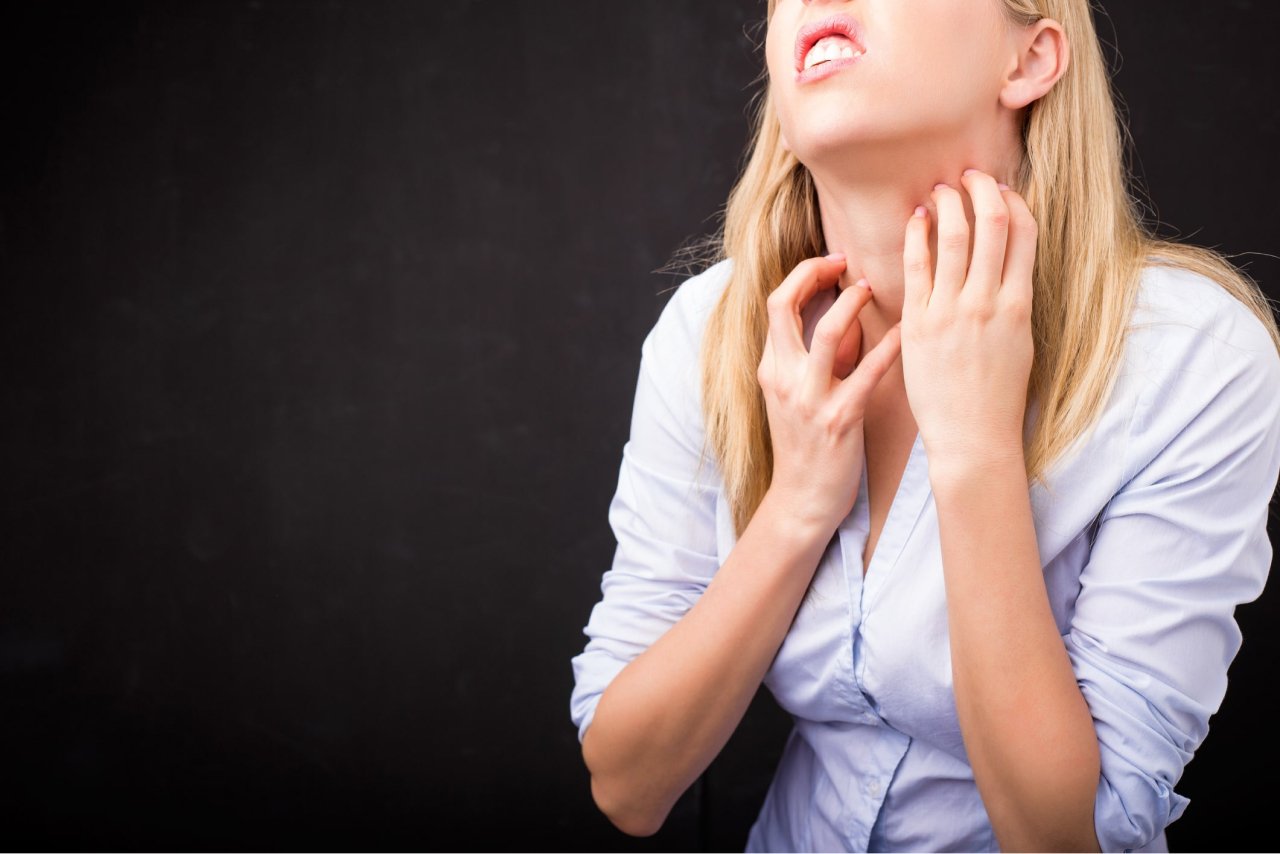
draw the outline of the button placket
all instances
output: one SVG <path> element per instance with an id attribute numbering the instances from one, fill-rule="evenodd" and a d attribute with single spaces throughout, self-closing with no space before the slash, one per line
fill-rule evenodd
<path id="1" fill-rule="evenodd" d="M 866 505 L 865 461 L 863 475 L 854 507 L 837 528 L 836 533 L 840 549 L 841 563 L 845 576 L 849 618 L 846 646 L 847 655 L 842 656 L 841 666 L 847 675 L 847 699 L 851 708 L 860 712 L 860 720 L 867 721 L 869 717 L 865 699 L 858 684 L 856 673 L 857 649 L 861 629 L 862 569 L 857 544 L 858 540 L 865 542 L 866 532 L 860 508 Z"/>

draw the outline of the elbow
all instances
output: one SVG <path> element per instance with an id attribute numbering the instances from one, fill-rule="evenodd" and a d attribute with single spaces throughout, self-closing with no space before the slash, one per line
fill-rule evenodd
<path id="1" fill-rule="evenodd" d="M 618 830 L 632 837 L 649 837 L 657 833 L 663 826 L 668 811 L 659 812 L 640 808 L 640 799 L 635 797 L 625 785 L 619 785 L 616 777 L 605 774 L 591 748 L 594 743 L 590 737 L 593 728 L 588 726 L 582 744 L 584 761 L 590 774 L 591 795 L 596 806 Z"/>
<path id="2" fill-rule="evenodd" d="M 618 830 L 632 837 L 651 837 L 662 828 L 666 816 L 635 809 L 633 801 L 625 796 L 620 798 L 610 791 L 608 787 L 602 784 L 599 777 L 593 775 L 591 779 L 591 789 L 593 799 L 600 810 Z"/>

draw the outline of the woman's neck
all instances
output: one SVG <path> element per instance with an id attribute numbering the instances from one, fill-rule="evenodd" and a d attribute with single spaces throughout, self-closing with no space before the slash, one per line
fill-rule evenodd
<path id="1" fill-rule="evenodd" d="M 907 223 L 916 206 L 923 204 L 931 210 L 930 257 L 936 260 L 936 217 L 931 198 L 934 185 L 943 181 L 960 190 L 970 217 L 973 209 L 959 181 L 964 170 L 975 167 L 1012 186 L 1019 160 L 1016 151 L 1011 155 L 977 154 L 915 170 L 904 170 L 901 164 L 878 172 L 893 175 L 893 181 L 880 181 L 865 174 L 854 177 L 813 170 L 827 252 L 844 252 L 849 262 L 838 286 L 843 289 L 864 276 L 870 284 L 873 297 L 860 312 L 864 353 L 876 345 L 886 331 L 901 319 L 904 291 L 903 250 Z"/>

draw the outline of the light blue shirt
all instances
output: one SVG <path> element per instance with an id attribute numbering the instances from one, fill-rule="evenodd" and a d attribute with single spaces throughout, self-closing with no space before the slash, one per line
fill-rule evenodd
<path id="1" fill-rule="evenodd" d="M 1174 788 L 1225 695 L 1228 669 L 1242 642 L 1233 609 L 1261 595 L 1273 554 L 1266 530 L 1269 504 L 1280 472 L 1280 358 L 1260 320 L 1213 281 L 1191 273 L 1150 266 L 1145 270 L 1121 373 L 1098 422 L 1050 471 L 1050 491 L 1038 483 L 1030 490 L 1041 563 L 1054 618 L 1094 720 L 1102 757 L 1094 823 L 1103 851 L 1168 851 L 1164 830 L 1190 803 Z M 857 502 L 832 538 L 764 683 L 795 723 L 747 845 L 747 851 L 999 850 L 969 764 L 955 708 L 938 522 L 924 448 L 918 435 L 864 579 L 861 559 L 869 528 L 865 460 Z M 703 442 L 698 349 L 707 316 L 727 281 L 727 260 L 682 283 L 644 341 L 630 429 L 608 515 L 618 546 L 584 631 L 589 641 L 572 663 L 575 680 L 569 710 L 582 740 L 602 693 L 620 670 L 688 612 L 736 542 L 716 465 L 708 455 L 700 481 L 694 481 Z M 805 307 L 805 339 L 835 296 L 831 289 Z"/>

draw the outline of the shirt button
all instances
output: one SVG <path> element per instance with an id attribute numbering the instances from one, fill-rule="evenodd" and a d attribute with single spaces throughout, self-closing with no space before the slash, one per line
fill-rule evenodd
<path id="1" fill-rule="evenodd" d="M 878 796 L 880 792 L 880 784 L 878 780 L 872 779 L 868 785 L 868 791 L 873 796 Z"/>

